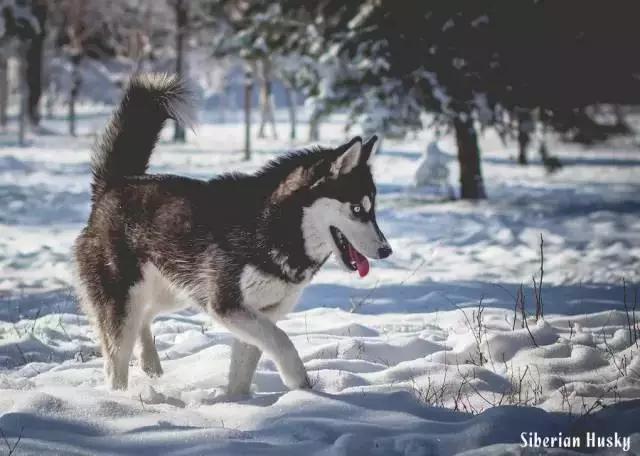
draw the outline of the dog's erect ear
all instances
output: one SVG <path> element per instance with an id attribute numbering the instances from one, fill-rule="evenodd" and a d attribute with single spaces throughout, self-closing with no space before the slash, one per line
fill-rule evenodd
<path id="1" fill-rule="evenodd" d="M 273 193 L 270 198 L 271 202 L 276 204 L 282 202 L 295 193 L 305 187 L 310 185 L 312 183 L 313 175 L 301 166 L 294 169 L 280 184 Z"/>
<path id="2" fill-rule="evenodd" d="M 360 161 L 362 149 L 362 140 L 360 137 L 356 137 L 343 146 L 344 150 L 331 164 L 330 169 L 331 176 L 335 178 L 348 173 L 354 169 Z"/>
<path id="3" fill-rule="evenodd" d="M 366 141 L 363 145 L 362 151 L 360 159 L 361 163 L 369 164 L 372 158 L 377 152 L 380 142 L 378 135 L 374 135 Z"/>

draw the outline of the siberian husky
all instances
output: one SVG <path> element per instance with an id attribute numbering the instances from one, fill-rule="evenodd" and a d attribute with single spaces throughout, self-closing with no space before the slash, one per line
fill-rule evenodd
<path id="1" fill-rule="evenodd" d="M 121 102 L 95 148 L 92 163 L 92 209 L 88 223 L 76 241 L 77 290 L 82 307 L 90 317 L 100 338 L 107 385 L 113 389 L 127 389 L 129 362 L 135 345 L 142 370 L 152 377 L 163 374 L 150 326 L 154 316 L 193 305 L 207 312 L 234 335 L 229 376 L 228 395 L 247 395 L 261 352 L 273 359 L 287 388 L 311 388 L 304 365 L 289 337 L 276 325 L 276 321 L 293 309 L 302 290 L 333 252 L 346 270 L 365 276 L 369 270 L 368 258 L 386 258 L 393 252 L 377 224 L 375 212 L 376 190 L 368 164 L 378 143 L 375 136 L 364 143 L 359 136 L 336 148 L 314 147 L 283 155 L 253 174 L 228 174 L 205 181 L 172 175 L 145 175 L 151 153 L 166 119 L 185 120 L 189 109 L 189 92 L 179 78 L 166 75 L 143 75 L 132 78 Z"/>

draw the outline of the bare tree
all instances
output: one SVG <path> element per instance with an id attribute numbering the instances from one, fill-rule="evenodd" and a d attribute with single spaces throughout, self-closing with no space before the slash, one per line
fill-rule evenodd
<path id="1" fill-rule="evenodd" d="M 19 127 L 18 134 L 18 142 L 20 146 L 26 146 L 26 127 L 27 117 L 28 91 L 26 81 L 26 60 L 27 44 L 24 42 L 20 42 L 18 49 L 18 70 L 17 72 L 19 80 L 19 94 L 20 100 L 18 116 Z"/>
<path id="2" fill-rule="evenodd" d="M 252 118 L 251 113 L 252 107 L 253 83 L 255 71 L 255 67 L 251 62 L 247 62 L 245 66 L 244 89 L 244 122 L 245 124 L 244 157 L 247 161 L 251 159 L 251 130 Z"/>
<path id="3" fill-rule="evenodd" d="M 275 71 L 278 79 L 282 83 L 286 100 L 290 126 L 290 139 L 294 141 L 297 137 L 297 121 L 298 91 L 303 89 L 303 84 L 301 84 L 299 76 L 301 63 L 303 62 L 304 57 L 296 54 L 284 56 L 279 55 L 275 64 Z"/>
<path id="4" fill-rule="evenodd" d="M 321 116 L 321 111 L 315 103 L 309 121 L 309 141 L 314 142 L 319 140 L 319 127 L 322 115 Z"/>
<path id="5" fill-rule="evenodd" d="M 25 120 L 27 93 L 25 81 L 27 76 L 25 59 L 27 54 L 27 48 L 29 44 L 40 31 L 40 26 L 32 8 L 32 3 L 9 1 L 2 1 L 0 5 L 0 43 L 2 47 L 0 51 L 0 121 L 4 127 L 7 122 L 7 112 L 9 93 L 9 82 L 8 59 L 10 55 L 16 56 L 20 100 L 19 111 L 19 142 L 21 146 L 25 144 L 26 129 Z"/>
<path id="6" fill-rule="evenodd" d="M 77 105 L 83 84 L 81 66 L 88 58 L 102 58 L 112 56 L 116 53 L 115 41 L 121 38 L 118 24 L 124 20 L 127 5 L 125 0 L 106 3 L 101 0 L 61 0 L 55 11 L 56 17 L 52 19 L 52 26 L 58 26 L 59 44 L 71 64 L 71 69 L 68 104 L 69 133 L 74 136 L 77 134 Z M 55 14 L 53 9 L 50 14 Z"/>
<path id="7" fill-rule="evenodd" d="M 486 198 L 480 164 L 480 150 L 478 144 L 477 133 L 470 115 L 461 115 L 456 117 L 453 121 L 458 148 L 458 158 L 460 169 L 461 199 L 482 199 Z"/>
<path id="8" fill-rule="evenodd" d="M 6 51 L 4 48 L 0 48 L 0 125 L 3 129 L 6 128 L 8 118 L 7 117 L 7 113 L 9 98 L 9 90 L 8 67 L 8 60 Z"/>
<path id="9" fill-rule="evenodd" d="M 71 86 L 68 104 L 69 135 L 76 136 L 76 105 L 82 81 L 81 78 L 80 65 L 84 55 L 82 33 L 83 25 L 81 21 L 81 14 L 73 16 L 75 20 L 72 20 L 68 28 L 69 43 L 67 49 L 72 66 L 71 75 Z"/>
<path id="10" fill-rule="evenodd" d="M 40 100 L 42 93 L 42 74 L 44 51 L 44 45 L 46 36 L 47 28 L 48 4 L 47 0 L 34 0 L 31 5 L 32 13 L 39 27 L 26 43 L 25 61 L 26 65 L 25 70 L 25 77 L 28 90 L 28 101 L 27 112 L 29 121 L 33 127 L 38 127 L 41 117 L 39 108 Z"/>
<path id="11" fill-rule="evenodd" d="M 62 24 L 62 34 L 66 40 L 63 49 L 67 55 L 71 64 L 71 83 L 69 91 L 68 108 L 69 134 L 76 137 L 77 131 L 76 106 L 80 92 L 82 81 L 80 69 L 80 65 L 87 52 L 88 41 L 96 25 L 90 20 L 95 19 L 89 15 L 99 13 L 90 5 L 94 2 L 86 2 L 82 0 L 65 0 L 60 6 L 64 18 Z"/>
<path id="12" fill-rule="evenodd" d="M 295 89 L 287 84 L 282 84 L 284 85 L 285 95 L 287 103 L 287 107 L 289 115 L 290 125 L 290 139 L 295 140 L 297 136 L 297 95 Z"/>
<path id="13" fill-rule="evenodd" d="M 272 89 L 272 78 L 271 61 L 269 57 L 260 58 L 260 79 L 261 87 L 260 94 L 261 120 L 258 133 L 258 137 L 263 138 L 265 137 L 265 128 L 267 123 L 271 125 L 273 139 L 277 139 L 277 133 L 275 121 L 275 114 Z"/>
<path id="14" fill-rule="evenodd" d="M 527 152 L 528 147 L 531 141 L 531 135 L 535 128 L 535 124 L 533 116 L 530 110 L 526 109 L 516 109 L 518 136 L 518 144 L 519 148 L 518 157 L 518 163 L 521 165 L 527 165 L 528 161 Z"/>
<path id="15" fill-rule="evenodd" d="M 177 76 L 184 77 L 187 72 L 186 68 L 185 53 L 185 48 L 188 37 L 189 18 L 188 9 L 189 2 L 186 0 L 173 0 L 173 6 L 175 11 L 176 25 L 176 66 L 175 68 Z M 179 142 L 185 142 L 186 136 L 184 127 L 177 122 L 175 124 L 174 137 L 174 141 Z"/>

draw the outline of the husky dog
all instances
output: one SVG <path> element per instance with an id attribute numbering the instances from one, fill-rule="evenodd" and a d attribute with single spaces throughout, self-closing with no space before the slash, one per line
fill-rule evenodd
<path id="1" fill-rule="evenodd" d="M 273 161 L 254 174 L 226 174 L 206 182 L 172 175 L 145 175 L 148 161 L 166 119 L 186 120 L 189 92 L 178 78 L 165 75 L 145 75 L 132 78 L 123 99 L 95 148 L 92 163 L 92 209 L 88 223 L 76 241 L 77 288 L 82 306 L 91 318 L 100 337 L 107 384 L 114 389 L 127 389 L 129 362 L 135 345 L 142 370 L 152 377 L 163 374 L 150 326 L 154 316 L 193 305 L 205 310 L 233 334 L 228 392 L 230 396 L 247 394 L 262 351 L 274 360 L 285 385 L 290 389 L 311 388 L 306 370 L 291 340 L 274 322 L 292 310 L 302 290 L 333 252 L 346 270 L 366 275 L 370 267 L 367 258 L 386 258 L 393 252 L 375 220 L 376 190 L 368 164 L 378 140 L 375 136 L 365 143 L 358 137 L 335 149 L 316 147 L 294 152 Z"/>

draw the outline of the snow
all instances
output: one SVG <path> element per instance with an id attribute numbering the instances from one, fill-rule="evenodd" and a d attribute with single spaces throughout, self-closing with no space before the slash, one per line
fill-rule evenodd
<path id="1" fill-rule="evenodd" d="M 428 131 L 404 141 L 385 139 L 384 150 L 375 159 L 379 224 L 395 250 L 390 259 L 372 262 L 372 272 L 365 279 L 346 273 L 331 259 L 304 293 L 297 309 L 280 323 L 296 345 L 315 385 L 312 391 L 286 391 L 271 359 L 261 359 L 249 399 L 233 401 L 224 396 L 232 336 L 208 316 L 190 309 L 158 318 L 152 326 L 165 373 L 160 379 L 149 379 L 135 365 L 127 393 L 106 391 L 96 337 L 71 293 L 70 248 L 89 211 L 89 151 L 94 132 L 104 124 L 105 115 L 84 115 L 77 140 L 61 135 L 33 137 L 30 148 L 14 147 L 10 133 L 0 136 L 0 353 L 0 428 L 11 443 L 21 435 L 18 454 L 292 454 L 355 455 L 501 454 L 520 451 L 520 433 L 580 435 L 587 431 L 631 435 L 632 449 L 640 448 L 638 361 L 635 335 L 629 334 L 622 279 L 626 280 L 627 306 L 634 306 L 634 283 L 640 282 L 640 206 L 638 200 L 640 162 L 637 149 L 621 143 L 587 149 L 551 141 L 550 150 L 564 161 L 566 167 L 549 176 L 538 163 L 525 168 L 515 165 L 515 145 L 505 146 L 489 131 L 482 138 L 484 177 L 490 200 L 481 202 L 436 202 L 412 183 L 425 146 L 435 139 Z M 254 160 L 242 163 L 242 134 L 238 124 L 203 124 L 180 147 L 163 141 L 152 161 L 152 171 L 177 173 L 203 178 L 229 170 L 251 171 L 292 144 L 256 138 Z M 543 320 L 534 321 L 533 275 L 539 281 L 539 235 L 544 238 Z M 335 117 L 322 126 L 323 140 L 334 144 L 344 139 L 343 118 Z M 448 154 L 450 176 L 458 176 L 454 138 L 447 135 L 437 140 L 441 153 Z M 526 326 L 514 306 L 519 284 L 524 284 Z M 48 129 L 65 131 L 63 122 L 47 121 Z M 279 124 L 280 138 L 286 138 L 287 125 Z M 568 454 L 568 450 L 549 450 L 549 454 Z"/>

